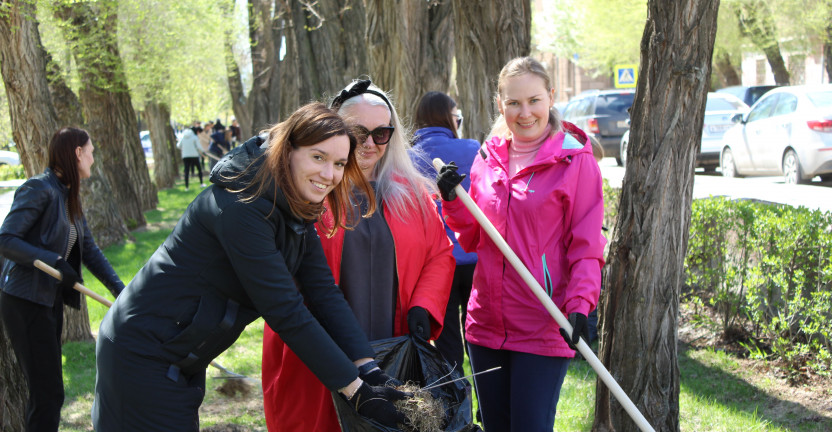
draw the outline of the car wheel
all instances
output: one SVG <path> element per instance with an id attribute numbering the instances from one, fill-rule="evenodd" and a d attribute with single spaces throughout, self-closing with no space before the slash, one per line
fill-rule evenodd
<path id="1" fill-rule="evenodd" d="M 784 156 L 782 165 L 784 178 L 786 184 L 805 184 L 810 182 L 812 179 L 804 180 L 801 166 L 797 155 L 795 151 L 791 149 L 789 149 Z"/>
<path id="2" fill-rule="evenodd" d="M 712 165 L 705 165 L 707 166 L 703 166 L 704 172 L 709 173 L 711 173 L 715 171 L 716 170 L 716 166 Z"/>
<path id="3" fill-rule="evenodd" d="M 721 157 L 721 171 L 723 176 L 731 178 L 738 177 L 735 164 L 733 157 L 732 151 L 728 148 L 723 150 Z"/>
<path id="4" fill-rule="evenodd" d="M 832 174 L 824 174 L 826 175 L 821 175 L 820 177 L 823 182 L 827 182 L 832 181 Z"/>
<path id="5" fill-rule="evenodd" d="M 628 140 L 622 140 L 620 144 L 620 157 L 616 159 L 617 162 L 619 166 L 626 167 L 627 159 Z"/>

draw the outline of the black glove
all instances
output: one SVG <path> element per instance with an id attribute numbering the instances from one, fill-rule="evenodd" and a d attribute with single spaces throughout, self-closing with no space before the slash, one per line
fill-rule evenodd
<path id="1" fill-rule="evenodd" d="M 440 170 L 436 178 L 437 185 L 440 192 L 441 196 L 444 201 L 452 201 L 456 199 L 456 194 L 453 188 L 462 183 L 467 174 L 457 174 L 458 167 L 452 160 L 451 162 L 443 166 Z"/>
<path id="2" fill-rule="evenodd" d="M 397 386 L 401 386 L 403 383 L 399 380 L 388 375 L 378 366 L 377 362 L 373 360 L 358 367 L 359 371 L 359 377 L 365 382 L 372 386 L 386 386 L 390 387 Z"/>
<path id="3" fill-rule="evenodd" d="M 81 282 L 81 279 L 77 272 L 73 269 L 71 265 L 66 262 L 63 258 L 59 258 L 56 263 L 55 267 L 61 274 L 62 279 L 58 282 L 58 286 L 63 290 L 68 289 L 72 289 L 76 282 Z"/>
<path id="4" fill-rule="evenodd" d="M 571 337 L 564 328 L 559 329 L 560 333 L 571 349 L 577 350 L 577 345 L 579 342 L 579 337 L 583 337 L 585 342 L 589 344 L 589 329 L 587 323 L 587 316 L 580 313 L 574 312 L 569 314 L 568 320 L 573 329 Z"/>
<path id="5" fill-rule="evenodd" d="M 410 334 L 427 341 L 430 336 L 430 319 L 427 312 L 423 307 L 415 306 L 408 311 L 407 320 Z"/>
<path id="6" fill-rule="evenodd" d="M 404 414 L 395 408 L 392 402 L 404 399 L 411 395 L 390 387 L 376 386 L 372 386 L 365 382 L 363 382 L 352 397 L 348 401 L 360 415 L 367 417 L 389 427 L 397 427 L 398 424 L 405 424 L 406 418 Z"/>

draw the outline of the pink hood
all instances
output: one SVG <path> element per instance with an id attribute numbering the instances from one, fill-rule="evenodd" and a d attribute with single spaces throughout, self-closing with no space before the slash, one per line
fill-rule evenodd
<path id="1" fill-rule="evenodd" d="M 605 240 L 601 233 L 603 214 L 602 178 L 585 133 L 570 123 L 563 122 L 568 133 L 558 132 L 543 143 L 533 163 L 512 177 L 508 177 L 508 140 L 493 138 L 485 143 L 471 170 L 470 195 L 564 314 L 579 312 L 586 315 L 595 308 L 599 297 Z M 449 225 L 455 232 L 462 248 L 470 252 L 477 252 L 479 261 L 475 271 L 466 324 L 467 339 L 472 343 L 494 349 L 502 349 L 550 356 L 573 357 L 574 353 L 560 336 L 557 324 L 460 201 L 443 202 L 443 212 Z"/>

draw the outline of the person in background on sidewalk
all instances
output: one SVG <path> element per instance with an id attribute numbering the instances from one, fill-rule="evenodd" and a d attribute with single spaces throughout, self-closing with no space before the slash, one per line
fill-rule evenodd
<path id="1" fill-rule="evenodd" d="M 81 129 L 67 127 L 59 130 L 53 135 L 48 148 L 49 164 L 44 173 L 32 177 L 17 189 L 12 206 L 0 229 L 0 253 L 6 259 L 0 275 L 0 317 L 17 360 L 24 374 L 29 395 L 25 416 L 26 430 L 32 432 L 54 432 L 58 430 L 64 395 L 61 340 L 64 304 L 77 309 L 81 307 L 81 293 L 73 289 L 76 282 L 82 282 L 81 267 L 82 262 L 116 297 L 124 288 L 124 284 L 95 243 L 83 213 L 79 194 L 80 180 L 90 178 L 94 147 L 87 132 Z M 34 260 L 39 260 L 61 271 L 62 281 L 57 280 L 33 266 Z"/>
<path id="2" fill-rule="evenodd" d="M 201 154 L 201 147 L 199 142 L 198 133 L 202 132 L 202 128 L 198 126 L 194 128 L 186 128 L 176 147 L 180 149 L 184 167 L 184 172 L 185 190 L 189 191 L 189 176 L 193 167 L 197 168 L 201 187 L 204 187 L 202 168 L 199 163 L 199 158 Z"/>
<path id="3" fill-rule="evenodd" d="M 212 132 L 213 122 L 208 121 L 205 125 L 202 131 L 197 134 L 202 150 L 201 155 L 202 153 L 201 161 L 200 161 L 204 169 L 210 174 L 205 162 L 206 162 L 212 159 L 209 155 L 211 140 L 210 136 Z M 213 166 L 209 161 L 207 165 Z"/>
<path id="4" fill-rule="evenodd" d="M 204 398 L 206 368 L 215 357 L 229 348 L 249 323 L 262 315 L 268 327 L 275 330 L 326 387 L 341 394 L 358 413 L 391 427 L 405 420 L 391 402 L 408 396 L 392 388 L 373 385 L 390 379 L 380 370 L 366 372 L 358 368 L 373 360 L 374 352 L 331 275 L 313 222 L 324 213 L 324 201 L 336 221 L 358 217 L 349 203 L 353 186 L 372 197 L 374 192 L 363 178 L 353 151 L 357 143 L 342 118 L 320 102 L 303 106 L 269 131 L 268 140 L 255 136 L 218 163 L 211 175 L 212 185 L 196 197 L 164 243 L 137 274 L 106 315 L 101 325 L 96 348 L 97 373 L 92 418 L 95 431 L 148 431 L 195 432 L 199 430 L 199 408 Z M 305 397 L 306 388 L 289 388 L 285 397 L 291 400 Z M 346 228 L 338 221 L 327 235 Z"/>
<path id="5" fill-rule="evenodd" d="M 210 161 L 210 169 L 213 170 L 213 168 L 222 157 L 228 152 L 230 148 L 226 138 L 225 127 L 217 120 L 212 129 L 213 133 L 211 133 L 211 143 L 209 147 L 209 153 L 215 157 L 209 157 Z"/>
<path id="6" fill-rule="evenodd" d="M 417 166 L 423 174 L 435 177 L 437 173 L 431 162 L 435 157 L 445 161 L 454 161 L 458 167 L 458 173 L 468 176 L 472 164 L 480 146 L 477 141 L 459 138 L 458 131 L 462 124 L 462 117 L 454 100 L 442 92 L 432 91 L 423 95 L 418 104 L 415 119 L 416 130 L 415 135 L 414 153 L 424 157 L 417 157 L 415 161 Z M 442 332 L 435 342 L 436 347 L 451 366 L 461 371 L 465 352 L 461 326 L 465 321 L 467 314 L 467 305 L 471 290 L 473 274 L 477 261 L 476 253 L 466 253 L 459 244 L 453 231 L 445 225 L 446 233 L 453 243 L 453 254 L 456 264 Z M 470 186 L 470 181 L 466 178 L 461 185 L 467 190 Z M 436 202 L 441 206 L 441 201 Z"/>
<path id="7" fill-rule="evenodd" d="M 500 370 L 474 377 L 480 406 L 486 431 L 552 431 L 560 389 L 580 336 L 587 340 L 587 315 L 596 305 L 599 297 L 605 240 L 601 233 L 603 214 L 602 177 L 586 134 L 570 123 L 561 122 L 553 106 L 554 90 L 542 65 L 529 56 L 510 60 L 499 74 L 496 103 L 501 114 L 471 168 L 470 196 L 502 235 L 508 244 L 568 319 L 573 328 L 572 335 L 561 331 L 541 303 L 457 197 L 453 188 L 464 180 L 453 164 L 443 166 L 437 178 L 447 224 L 454 230 L 463 249 L 477 252 L 478 258 L 466 324 L 466 336 L 472 368 L 475 373 L 500 366 Z"/>
<path id="8" fill-rule="evenodd" d="M 441 331 L 453 273 L 452 246 L 430 195 L 435 189 L 432 181 L 421 175 L 413 165 L 408 154 L 407 139 L 395 109 L 385 92 L 371 84 L 368 79 L 351 83 L 334 98 L 332 105 L 351 127 L 359 141 L 354 152 L 364 178 L 375 189 L 375 196 L 356 190 L 356 199 L 351 203 L 363 210 L 377 205 L 380 211 L 359 220 L 352 230 L 327 235 L 340 220 L 328 210 L 317 224 L 321 243 L 332 273 L 362 328 L 371 341 L 409 334 L 424 340 L 435 339 Z M 280 336 L 267 327 L 264 332 L 262 369 L 265 414 L 269 431 L 339 431 L 340 427 L 330 393 L 298 358 L 292 347 L 283 343 Z M 303 389 L 303 395 L 296 395 L 290 389 Z M 372 373 L 373 364 L 367 366 L 367 372 Z"/>

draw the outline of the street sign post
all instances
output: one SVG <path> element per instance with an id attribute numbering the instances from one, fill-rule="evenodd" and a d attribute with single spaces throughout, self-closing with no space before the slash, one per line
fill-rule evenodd
<path id="1" fill-rule="evenodd" d="M 635 88 L 638 75 L 638 64 L 631 64 L 627 65 L 616 65 L 614 69 L 615 83 L 615 88 Z"/>

